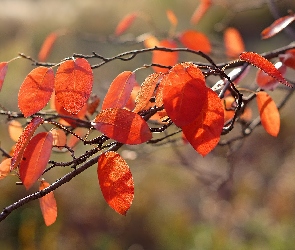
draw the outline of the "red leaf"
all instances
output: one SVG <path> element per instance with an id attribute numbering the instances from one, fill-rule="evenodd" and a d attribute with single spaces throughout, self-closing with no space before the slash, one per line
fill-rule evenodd
<path id="1" fill-rule="evenodd" d="M 115 35 L 119 36 L 120 35 L 126 31 L 132 24 L 138 15 L 138 13 L 136 12 L 132 13 L 131 13 L 125 16 L 118 24 L 115 30 Z"/>
<path id="2" fill-rule="evenodd" d="M 35 183 L 42 174 L 46 167 L 50 157 L 53 143 L 53 137 L 52 133 L 48 132 L 42 132 L 33 137 L 29 142 L 24 152 L 23 157 L 20 163 L 19 170 L 20 178 L 24 186 L 28 189 Z"/>
<path id="3" fill-rule="evenodd" d="M 211 51 L 211 44 L 209 40 L 206 35 L 203 34 L 203 33 L 192 30 L 186 30 L 180 34 L 179 39 L 182 44 L 189 49 L 197 51 L 199 51 L 199 50 L 205 53 L 210 53 Z"/>
<path id="4" fill-rule="evenodd" d="M 98 107 L 100 103 L 100 99 L 96 94 L 92 94 L 94 95 L 91 95 L 87 103 L 87 112 L 91 115 L 92 115 L 96 112 Z"/>
<path id="5" fill-rule="evenodd" d="M 110 138 L 122 143 L 129 144 L 140 144 L 150 140 L 152 136 L 148 125 L 142 117 L 137 114 L 127 110 L 123 109 L 113 108 L 109 108 L 111 109 L 102 110 L 96 117 L 93 124 L 94 127 L 106 135 Z"/>
<path id="6" fill-rule="evenodd" d="M 6 158 L 8 159 L 3 160 L 0 165 L 0 180 L 5 178 L 10 172 L 11 162 L 11 158 Z"/>
<path id="7" fill-rule="evenodd" d="M 99 157 L 98 163 L 98 167 L 97 171 L 100 188 L 104 197 L 104 198 L 110 207 L 120 214 L 125 215 L 130 207 L 132 203 L 134 196 L 134 184 L 132 174 L 126 161 L 116 152 L 111 151 L 103 154 Z"/>
<path id="8" fill-rule="evenodd" d="M 48 226 L 52 225 L 56 220 L 57 216 L 57 204 L 53 192 L 51 192 L 46 195 L 42 197 L 39 199 L 41 211 L 44 219 L 45 224 Z M 47 182 L 43 180 L 42 180 L 39 187 L 39 191 L 40 191 L 50 186 L 51 185 Z"/>
<path id="9" fill-rule="evenodd" d="M 272 63 L 265 58 L 258 54 L 253 52 L 244 52 L 240 54 L 240 59 L 252 64 L 253 65 L 259 68 L 265 72 L 267 74 L 274 78 L 278 81 L 289 87 L 293 87 L 290 84 L 275 67 Z"/>
<path id="10" fill-rule="evenodd" d="M 140 111 L 144 109 L 149 102 L 150 98 L 153 96 L 156 86 L 156 85 L 161 77 L 164 76 L 160 73 L 153 73 L 146 78 L 142 84 L 138 93 L 135 100 L 135 107 L 133 111 L 134 113 L 138 113 Z"/>
<path id="11" fill-rule="evenodd" d="M 259 92 L 257 93 L 256 94 L 256 98 L 262 126 L 263 126 L 266 131 L 266 132 L 275 137 L 278 135 L 280 128 L 280 114 L 278 109 L 275 103 L 269 95 L 265 92 Z"/>
<path id="12" fill-rule="evenodd" d="M 115 108 L 124 108 L 131 94 L 132 90 L 136 83 L 135 75 L 133 72 L 129 71 L 125 71 L 121 73 L 120 73 L 113 81 L 110 86 L 108 91 L 105 97 L 102 105 L 102 109 Z"/>
<path id="13" fill-rule="evenodd" d="M 276 20 L 268 27 L 264 29 L 261 33 L 261 35 L 262 39 L 266 39 L 271 37 L 275 35 L 281 31 L 285 28 L 291 23 L 295 20 L 295 14 L 293 14 L 291 15 L 285 16 L 280 18 Z"/>
<path id="14" fill-rule="evenodd" d="M 23 128 L 20 122 L 16 120 L 11 120 L 10 122 L 9 120 L 8 127 L 8 132 L 10 137 L 13 141 L 17 142 L 20 136 L 23 132 Z"/>
<path id="15" fill-rule="evenodd" d="M 59 67 L 56 74 L 55 81 L 55 92 L 57 100 L 60 103 L 64 109 L 73 114 L 77 114 L 83 107 L 86 103 L 91 93 L 93 84 L 93 73 L 90 65 L 86 59 L 82 58 L 78 58 L 74 60 L 69 60 L 62 63 Z"/>
<path id="16" fill-rule="evenodd" d="M 15 169 L 17 167 L 21 160 L 23 156 L 24 151 L 26 147 L 38 126 L 44 122 L 43 118 L 39 117 L 34 117 L 31 121 L 25 128 L 23 132 L 16 143 L 12 158 L 11 165 L 11 170 Z"/>
<path id="17" fill-rule="evenodd" d="M 279 57 L 280 61 L 286 65 L 286 66 L 291 68 L 295 70 L 295 49 L 291 49 L 287 51 L 286 50 L 285 54 L 280 54 Z"/>
<path id="18" fill-rule="evenodd" d="M 202 110 L 207 97 L 207 88 L 205 85 L 205 78 L 202 72 L 199 68 L 192 64 L 177 64 L 170 70 L 167 76 L 162 80 L 161 84 L 164 84 L 163 97 L 164 106 L 168 115 L 175 124 L 180 127 L 187 125 L 195 120 Z"/>
<path id="19" fill-rule="evenodd" d="M 42 109 L 46 106 L 50 99 L 53 91 L 54 85 L 54 73 L 52 69 L 41 66 L 32 70 L 27 76 L 23 82 L 20 88 L 18 95 L 18 104 L 19 108 L 24 115 L 26 117 L 30 116 L 34 114 Z M 32 105 L 32 101 L 34 101 L 34 105 Z"/>
<path id="20" fill-rule="evenodd" d="M 152 63 L 161 65 L 166 66 L 173 66 L 177 63 L 178 59 L 178 52 L 170 52 L 154 50 L 152 54 Z M 168 40 L 163 40 L 159 43 L 158 47 L 171 48 L 177 48 L 176 44 L 174 41 Z M 153 68 L 155 72 L 160 72 L 164 73 L 169 71 L 169 69 L 168 68 L 164 68 L 155 66 Z"/>
<path id="21" fill-rule="evenodd" d="M 1 91 L 3 84 L 8 68 L 8 63 L 6 62 L 1 62 L 0 65 L 0 91 Z"/>
<path id="22" fill-rule="evenodd" d="M 208 88 L 208 94 L 206 102 L 202 111 L 200 115 L 190 124 L 186 126 L 182 127 L 183 132 L 186 138 L 189 142 L 194 148 L 197 152 L 204 156 L 214 149 L 219 142 L 224 123 L 224 111 L 222 102 L 219 98 L 217 94 Z"/>
<path id="23" fill-rule="evenodd" d="M 236 28 L 230 27 L 226 29 L 224 33 L 224 40 L 226 51 L 226 55 L 229 57 L 233 58 L 237 58 L 240 54 L 241 52 L 245 51 L 245 47 L 244 42 L 239 31 Z"/>
<path id="24" fill-rule="evenodd" d="M 207 11 L 211 5 L 212 4 L 212 0 L 201 0 L 201 2 L 194 12 L 192 16 L 190 21 L 192 25 L 193 24 L 197 24 Z"/>

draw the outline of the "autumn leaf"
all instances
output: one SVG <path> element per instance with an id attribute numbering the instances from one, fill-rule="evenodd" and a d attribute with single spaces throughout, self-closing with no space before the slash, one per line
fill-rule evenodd
<path id="1" fill-rule="evenodd" d="M 289 87 L 293 87 L 292 86 L 282 75 L 278 69 L 276 69 L 274 65 L 269 61 L 265 58 L 258 54 L 253 52 L 244 52 L 240 54 L 240 59 L 245 61 L 259 68 L 265 72 L 267 74 L 274 78 L 278 81 Z"/>
<path id="2" fill-rule="evenodd" d="M 135 73 L 130 71 L 125 71 L 121 73 L 113 80 L 113 81 L 110 86 L 106 95 L 103 101 L 102 108 L 102 109 L 115 108 L 124 108 L 131 94 L 133 88 L 136 84 Z"/>
<path id="3" fill-rule="evenodd" d="M 64 147 L 66 145 L 67 139 L 66 135 L 64 131 L 60 129 L 53 129 L 49 132 L 51 133 L 53 137 L 53 141 L 52 145 L 58 147 Z"/>
<path id="4" fill-rule="evenodd" d="M 279 57 L 280 61 L 285 65 L 288 67 L 289 67 L 295 70 L 295 49 L 290 49 L 285 52 L 285 54 L 280 54 Z"/>
<path id="5" fill-rule="evenodd" d="M 171 25 L 175 27 L 176 25 L 177 27 L 178 20 L 174 12 L 173 11 L 169 9 L 170 10 L 166 10 L 166 14 L 169 21 Z"/>
<path id="6" fill-rule="evenodd" d="M 25 128 L 23 132 L 16 143 L 12 158 L 11 165 L 11 170 L 15 169 L 17 167 L 21 160 L 23 156 L 24 151 L 38 126 L 44 122 L 43 118 L 37 116 L 36 118 L 35 116 Z"/>
<path id="7" fill-rule="evenodd" d="M 199 5 L 194 12 L 191 18 L 191 21 L 190 19 L 191 24 L 197 24 L 204 15 L 208 10 L 212 3 L 212 0 L 201 0 L 200 4 Z"/>
<path id="8" fill-rule="evenodd" d="M 203 156 L 207 155 L 210 152 L 214 149 L 219 142 L 224 123 L 224 108 L 222 102 L 219 98 L 217 94 L 208 88 L 208 92 L 207 99 L 201 112 L 199 116 L 191 123 L 187 125 L 182 127 L 183 132 L 186 138 L 196 151 Z"/>
<path id="9" fill-rule="evenodd" d="M 276 20 L 269 26 L 262 31 L 261 34 L 262 39 L 266 39 L 271 37 L 275 35 L 281 31 L 285 28 L 291 23 L 295 20 L 295 14 L 291 14 L 280 18 Z"/>
<path id="10" fill-rule="evenodd" d="M 0 65 L 0 91 L 1 91 L 3 84 L 8 68 L 8 63 L 6 62 L 1 62 Z"/>
<path id="11" fill-rule="evenodd" d="M 275 137 L 278 135 L 280 128 L 280 114 L 278 109 L 275 103 L 271 97 L 266 93 L 266 92 L 263 91 L 256 93 L 256 98 L 262 126 L 263 126 L 266 131 L 266 132 Z"/>
<path id="12" fill-rule="evenodd" d="M 4 179 L 10 172 L 11 162 L 11 158 L 6 158 L 8 159 L 3 160 L 0 165 L 0 180 Z"/>
<path id="13" fill-rule="evenodd" d="M 51 191 L 51 192 L 40 198 L 39 199 L 40 206 L 44 221 L 47 227 L 51 225 L 56 221 L 57 215 L 57 204 L 54 195 L 53 191 Z M 50 186 L 51 185 L 47 182 L 43 180 L 40 182 L 39 191 L 40 191 Z"/>
<path id="14" fill-rule="evenodd" d="M 134 21 L 138 16 L 138 13 L 136 12 L 132 12 L 134 13 L 131 13 L 125 16 L 118 24 L 115 30 L 115 34 L 116 36 L 120 36 L 123 33 L 131 26 Z"/>
<path id="15" fill-rule="evenodd" d="M 150 35 L 147 35 L 143 42 L 145 48 L 152 48 L 156 46 L 159 47 L 160 43 L 160 42 L 155 36 L 148 34 Z"/>
<path id="16" fill-rule="evenodd" d="M 68 60 L 64 62 L 58 67 L 55 79 L 55 93 L 57 100 L 62 106 L 67 111 L 72 114 L 77 114 L 83 107 L 87 102 L 92 90 L 93 82 L 93 73 L 90 65 L 86 59 L 82 58 L 78 58 L 73 60 Z"/>
<path id="17" fill-rule="evenodd" d="M 97 171 L 100 188 L 104 197 L 104 198 L 110 207 L 120 214 L 125 215 L 129 209 L 132 203 L 134 196 L 134 184 L 132 174 L 126 161 L 116 152 L 111 151 L 103 154 L 99 157 Z"/>
<path id="18" fill-rule="evenodd" d="M 93 96 L 92 94 L 88 100 L 87 105 L 87 112 L 91 115 L 92 115 L 96 112 L 98 107 L 100 103 L 100 98 L 95 94 L 93 94 Z"/>
<path id="19" fill-rule="evenodd" d="M 245 51 L 245 46 L 244 42 L 240 33 L 237 29 L 232 27 L 229 27 L 225 29 L 224 36 L 224 42 L 226 50 L 226 55 L 231 58 L 238 58 L 240 54 L 241 53 Z"/>
<path id="20" fill-rule="evenodd" d="M 205 78 L 202 72 L 198 67 L 193 64 L 177 64 L 170 70 L 166 77 L 162 80 L 161 84 L 164 84 L 163 97 L 164 107 L 168 115 L 175 124 L 180 127 L 187 125 L 196 119 L 202 110 L 207 98 L 207 88 L 205 85 Z"/>
<path id="21" fill-rule="evenodd" d="M 30 116 L 34 114 L 42 109 L 46 106 L 50 99 L 53 91 L 54 85 L 54 73 L 52 68 L 48 68 L 41 66 L 32 70 L 27 76 L 23 82 L 19 90 L 18 97 L 18 104 L 19 108 L 24 115 L 26 117 Z M 32 100 L 34 100 L 34 105 L 32 105 Z"/>
<path id="22" fill-rule="evenodd" d="M 33 137 L 29 142 L 24 152 L 23 157 L 20 163 L 19 172 L 20 178 L 24 186 L 28 189 L 35 183 L 42 174 L 46 167 L 50 157 L 53 141 L 53 137 L 52 133 L 48 132 L 41 132 Z"/>
<path id="23" fill-rule="evenodd" d="M 22 133 L 23 133 L 23 128 L 20 122 L 16 120 L 11 120 L 10 122 L 9 120 L 8 127 L 8 132 L 10 137 L 13 141 L 17 142 L 17 141 Z"/>
<path id="24" fill-rule="evenodd" d="M 71 148 L 75 147 L 80 140 L 79 138 L 75 136 L 76 134 L 77 135 L 82 138 L 84 138 L 89 131 L 88 129 L 82 127 L 78 127 L 73 130 L 73 131 L 75 134 L 75 135 L 71 134 L 68 137 L 67 142 L 67 146 Z"/>
<path id="25" fill-rule="evenodd" d="M 122 143 L 127 144 L 140 144 L 150 140 L 152 136 L 148 125 L 144 119 L 136 113 L 123 109 L 113 108 L 109 108 L 111 109 L 106 109 L 101 111 L 96 117 L 93 123 L 93 125 L 96 129 L 100 131 L 110 138 Z"/>
<path id="26" fill-rule="evenodd" d="M 211 51 L 211 44 L 207 36 L 204 34 L 203 33 L 192 30 L 186 30 L 179 35 L 179 39 L 182 44 L 189 49 L 197 51 L 201 51 L 204 53 L 210 53 Z"/>

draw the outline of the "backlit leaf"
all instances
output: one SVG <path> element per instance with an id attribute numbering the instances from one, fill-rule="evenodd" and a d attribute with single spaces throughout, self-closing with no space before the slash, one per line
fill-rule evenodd
<path id="1" fill-rule="evenodd" d="M 8 129 L 9 135 L 12 140 L 16 142 L 19 138 L 23 131 L 23 128 L 20 122 L 16 120 L 13 120 L 9 121 L 8 125 Z"/>
<path id="2" fill-rule="evenodd" d="M 44 196 L 40 198 L 39 199 L 40 206 L 44 221 L 47 227 L 51 225 L 56 221 L 57 215 L 57 204 L 54 195 L 53 191 L 51 191 L 51 192 Z M 39 191 L 40 191 L 50 186 L 51 185 L 47 182 L 43 180 L 40 182 Z"/>
<path id="3" fill-rule="evenodd" d="M 19 108 L 24 115 L 26 117 L 30 116 L 34 114 L 42 109 L 46 106 L 50 99 L 53 91 L 54 85 L 54 73 L 52 69 L 41 66 L 32 70 L 27 76 L 23 82 L 19 90 L 18 97 L 18 104 Z M 32 101 L 34 101 L 34 105 L 32 105 Z"/>
<path id="4" fill-rule="evenodd" d="M 291 23 L 295 20 L 295 14 L 291 14 L 293 15 L 288 15 L 280 18 L 276 20 L 269 26 L 262 31 L 261 34 L 262 39 L 266 39 L 271 37 L 275 35 L 281 31 L 285 28 Z"/>
<path id="5" fill-rule="evenodd" d="M 150 140 L 152 136 L 148 125 L 142 117 L 137 114 L 127 110 L 123 109 L 113 108 L 109 108 L 111 109 L 106 109 L 101 111 L 96 117 L 94 121 L 93 125 L 96 129 L 100 131 L 110 138 L 122 143 L 127 144 L 140 144 Z"/>
<path id="6" fill-rule="evenodd" d="M 1 91 L 3 84 L 8 68 L 8 63 L 6 62 L 1 62 L 0 65 L 0 91 Z"/>
<path id="7" fill-rule="evenodd" d="M 152 62 L 153 64 L 157 64 L 165 66 L 173 66 L 177 63 L 178 59 L 178 52 L 170 52 L 154 50 L 152 54 Z M 171 48 L 177 48 L 176 44 L 174 41 L 170 40 L 163 40 L 159 43 L 158 47 Z M 168 68 L 164 68 L 155 66 L 153 68 L 155 72 L 160 72 L 164 73 L 169 71 L 169 69 Z"/>
<path id="8" fill-rule="evenodd" d="M 39 61 L 46 61 L 56 41 L 59 36 L 64 34 L 66 32 L 63 30 L 59 30 L 57 31 L 51 32 L 45 39 L 40 49 L 38 56 Z"/>
<path id="9" fill-rule="evenodd" d="M 280 61 L 286 65 L 286 66 L 291 68 L 295 70 L 295 49 L 291 49 L 287 51 L 286 50 L 285 54 L 280 54 L 279 57 Z"/>
<path id="10" fill-rule="evenodd" d="M 200 4 L 199 5 L 194 12 L 191 18 L 191 21 L 190 19 L 191 24 L 197 24 L 207 11 L 211 5 L 212 4 L 212 0 L 201 0 Z"/>
<path id="11" fill-rule="evenodd" d="M 68 60 L 64 62 L 58 67 L 55 79 L 55 93 L 57 100 L 62 106 L 64 109 L 73 114 L 77 114 L 83 107 L 86 103 L 91 93 L 93 84 L 93 73 L 90 65 L 86 59 L 82 58 L 78 58 L 74 60 Z"/>
<path id="12" fill-rule="evenodd" d="M 205 85 L 205 78 L 202 72 L 199 68 L 192 64 L 177 64 L 170 70 L 167 76 L 162 80 L 161 84 L 164 84 L 163 96 L 164 106 L 166 111 L 168 115 L 175 124 L 180 127 L 187 125 L 195 120 L 202 110 L 207 98 L 207 89 L 208 89 Z"/>
<path id="13" fill-rule="evenodd" d="M 126 31 L 132 24 L 138 15 L 138 13 L 136 12 L 132 12 L 134 13 L 131 13 L 125 16 L 118 24 L 115 30 L 115 35 L 119 36 L 120 35 Z"/>
<path id="14" fill-rule="evenodd" d="M 199 51 L 199 50 L 205 53 L 210 53 L 211 51 L 211 44 L 209 40 L 206 35 L 203 34 L 203 33 L 192 30 L 186 30 L 180 34 L 179 39 L 182 44 L 189 49 Z"/>
<path id="15" fill-rule="evenodd" d="M 110 207 L 120 214 L 125 215 L 129 209 L 132 203 L 134 196 L 134 184 L 132 174 L 126 161 L 116 152 L 111 151 L 103 154 L 99 157 L 97 171 L 100 188 L 104 197 L 104 198 Z"/>
<path id="16" fill-rule="evenodd" d="M 217 94 L 208 88 L 208 92 L 207 99 L 200 115 L 193 122 L 186 126 L 182 127 L 183 132 L 186 138 L 189 142 L 194 148 L 197 152 L 204 156 L 213 150 L 219 142 L 224 123 L 224 110 L 222 102 L 219 98 Z"/>
<path id="17" fill-rule="evenodd" d="M 167 10 L 166 13 L 168 19 L 172 26 L 176 26 L 178 22 L 177 18 L 173 11 L 171 10 Z"/>
<path id="18" fill-rule="evenodd" d="M 252 64 L 253 65 L 259 68 L 265 72 L 267 74 L 274 78 L 278 81 L 289 87 L 293 87 L 292 86 L 282 75 L 278 69 L 276 69 L 274 65 L 269 61 L 265 58 L 258 54 L 253 52 L 244 52 L 240 54 L 240 59 Z"/>
<path id="19" fill-rule="evenodd" d="M 280 114 L 278 109 L 275 103 L 271 97 L 266 93 L 266 92 L 263 91 L 256 93 L 256 98 L 262 126 L 263 126 L 266 131 L 266 132 L 275 137 L 278 135 L 280 128 Z"/>
<path id="20" fill-rule="evenodd" d="M 48 132 L 41 132 L 34 136 L 29 142 L 24 152 L 23 157 L 20 163 L 19 172 L 20 178 L 24 186 L 28 189 L 35 183 L 42 174 L 46 167 L 49 160 L 51 154 L 53 141 L 53 137 L 52 133 Z"/>
<path id="21" fill-rule="evenodd" d="M 29 142 L 38 126 L 44 122 L 43 118 L 36 116 L 38 117 L 34 117 L 31 121 L 25 128 L 23 132 L 16 143 L 12 158 L 11 165 L 11 170 L 15 169 L 17 167 L 21 160 L 23 156 L 24 151 Z"/>
<path id="22" fill-rule="evenodd" d="M 245 51 L 245 47 L 244 42 L 239 31 L 235 28 L 231 27 L 227 27 L 229 28 L 225 29 L 224 36 L 224 40 L 226 51 L 226 55 L 229 57 L 234 58 L 238 58 L 240 54 L 241 53 Z"/>
<path id="23" fill-rule="evenodd" d="M 6 158 L 8 159 L 3 160 L 0 165 L 0 180 L 5 178 L 10 172 L 11 162 L 11 158 Z"/>
<path id="24" fill-rule="evenodd" d="M 67 146 L 71 148 L 75 147 L 76 146 L 79 141 L 80 143 L 80 139 L 75 136 L 71 134 L 68 137 L 67 142 Z M 73 131 L 75 134 L 82 138 L 84 138 L 89 131 L 88 129 L 81 127 L 77 127 L 79 128 L 75 128 Z"/>
<path id="25" fill-rule="evenodd" d="M 105 97 L 102 105 L 102 109 L 115 108 L 124 108 L 131 94 L 132 90 L 136 83 L 135 75 L 134 72 L 129 71 L 125 71 L 121 73 L 113 80 L 111 84 Z"/>

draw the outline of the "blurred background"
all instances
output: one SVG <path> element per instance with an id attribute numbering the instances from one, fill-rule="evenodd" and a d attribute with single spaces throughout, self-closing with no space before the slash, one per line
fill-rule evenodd
<path id="1" fill-rule="evenodd" d="M 126 216 L 122 216 L 113 211 L 104 201 L 98 183 L 95 165 L 55 191 L 58 208 L 58 219 L 50 228 L 44 225 L 38 201 L 34 201 L 18 209 L 0 223 L 0 248 L 5 250 L 20 249 L 108 249 L 112 250 L 199 249 L 295 249 L 295 158 L 294 135 L 295 124 L 293 104 L 293 97 L 281 112 L 281 132 L 277 138 L 271 137 L 260 127 L 244 140 L 240 148 L 229 155 L 227 147 L 218 147 L 205 158 L 198 155 L 189 145 L 167 144 L 160 147 L 153 146 L 125 147 L 120 151 L 130 166 L 135 183 L 135 199 Z M 124 51 L 143 48 L 141 43 L 118 43 L 112 39 L 116 26 L 125 15 L 135 11 L 143 12 L 151 23 L 141 19 L 136 20 L 127 33 L 121 37 L 124 42 L 149 31 L 164 37 L 170 27 L 165 11 L 171 9 L 178 18 L 177 32 L 187 29 L 194 29 L 206 33 L 213 44 L 216 55 L 216 62 L 227 61 L 219 55 L 223 52 L 222 31 L 227 25 L 239 29 L 249 51 L 266 52 L 288 44 L 294 40 L 285 31 L 268 40 L 261 40 L 260 32 L 275 20 L 266 0 L 212 0 L 213 4 L 201 21 L 196 26 L 190 25 L 190 18 L 200 2 L 195 0 L 82 0 L 45 1 L 31 0 L 0 0 L 0 61 L 7 61 L 17 56 L 19 51 L 36 59 L 41 46 L 47 35 L 56 30 L 64 30 L 65 34 L 58 38 L 48 59 L 49 62 L 57 62 L 76 53 L 90 54 L 94 51 L 108 58 Z M 22 59 L 11 62 L 0 96 L 0 105 L 6 109 L 17 111 L 17 92 L 24 78 L 33 68 L 28 60 Z M 94 92 L 103 98 L 113 78 L 124 70 L 133 70 L 145 63 L 150 63 L 151 55 L 144 54 L 129 62 L 113 62 L 95 70 Z M 33 191 L 26 192 L 22 186 L 15 185 L 17 178 L 10 176 L 0 182 L 0 207 L 4 208 Z M 9 150 L 14 143 L 7 134 L 7 125 L 4 116 L 0 118 L 0 133 L 1 147 Z M 295 2 L 290 0 L 273 1 L 279 16 L 287 15 L 289 9 L 295 11 Z M 70 169 L 57 169 L 46 174 L 46 180 L 53 183 Z M 150 71 L 146 70 L 137 75 L 139 83 Z M 250 75 L 245 84 L 253 84 L 255 78 Z M 68 156 L 55 153 L 56 159 L 63 160 Z M 86 148 L 77 144 L 76 152 L 82 152 Z M 289 79 L 294 80 L 294 72 L 290 72 Z M 295 26 L 291 23 L 290 28 L 295 30 Z M 181 60 L 187 60 L 183 54 Z M 100 61 L 92 60 L 93 64 Z"/>

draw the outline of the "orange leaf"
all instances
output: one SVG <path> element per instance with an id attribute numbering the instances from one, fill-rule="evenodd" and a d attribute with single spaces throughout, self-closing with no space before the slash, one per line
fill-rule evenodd
<path id="1" fill-rule="evenodd" d="M 126 161 L 116 152 L 111 151 L 103 154 L 99 157 L 97 171 L 100 188 L 104 197 L 104 198 L 110 207 L 120 214 L 125 215 L 129 209 L 132 203 L 134 196 L 134 184 L 132 174 Z"/>
<path id="2" fill-rule="evenodd" d="M 253 65 L 259 68 L 265 72 L 267 74 L 274 78 L 278 81 L 289 87 L 292 87 L 288 81 L 284 78 L 278 69 L 276 69 L 274 65 L 269 61 L 265 58 L 258 54 L 253 52 L 244 52 L 240 54 L 240 59 L 252 64 Z"/>
<path id="3" fill-rule="evenodd" d="M 54 85 L 54 73 L 52 69 L 41 66 L 32 70 L 27 76 L 23 82 L 19 90 L 18 97 L 18 104 L 19 108 L 24 115 L 26 117 L 30 116 L 34 114 L 42 109 L 46 106 L 50 99 L 53 91 Z M 32 105 L 32 100 L 34 101 L 34 105 Z"/>
<path id="4" fill-rule="evenodd" d="M 203 34 L 203 33 L 192 30 L 186 30 L 180 34 L 179 39 L 182 44 L 189 49 L 199 51 L 199 50 L 205 53 L 210 53 L 211 51 L 211 44 L 209 40 L 206 35 Z"/>
<path id="5" fill-rule="evenodd" d="M 17 167 L 21 160 L 23 156 L 24 151 L 29 142 L 38 126 L 44 122 L 43 118 L 36 116 L 38 117 L 34 117 L 31 121 L 25 128 L 23 132 L 16 143 L 12 158 L 11 165 L 11 170 L 15 169 Z"/>
<path id="6" fill-rule="evenodd" d="M 72 148 L 79 142 L 81 141 L 75 136 L 71 134 L 68 136 L 67 145 L 68 147 Z M 89 130 L 82 127 L 77 127 L 79 128 L 75 128 L 75 130 L 72 131 L 77 135 L 82 138 L 85 137 Z"/>
<path id="7" fill-rule="evenodd" d="M 93 84 L 93 73 L 90 65 L 86 59 L 82 58 L 78 58 L 74 60 L 69 60 L 62 63 L 57 70 L 55 81 L 55 93 L 57 100 L 62 106 L 64 109 L 73 114 L 77 114 L 83 107 L 86 103 L 91 93 Z"/>
<path id="8" fill-rule="evenodd" d="M 194 12 L 192 16 L 190 21 L 192 25 L 193 24 L 197 24 L 207 11 L 211 5 L 212 4 L 212 0 L 201 0 L 201 2 Z"/>
<path id="9" fill-rule="evenodd" d="M 38 57 L 39 61 L 45 61 L 50 53 L 52 49 L 54 44 L 58 37 L 61 33 L 56 31 L 50 33 L 45 39 L 43 43 L 39 52 Z"/>
<path id="10" fill-rule="evenodd" d="M 133 111 L 134 113 L 138 113 L 140 111 L 144 109 L 149 102 L 150 98 L 153 96 L 155 89 L 160 77 L 162 77 L 162 74 L 160 73 L 153 73 L 146 78 L 142 84 L 138 93 L 135 100 L 135 107 Z"/>
<path id="11" fill-rule="evenodd" d="M 176 26 L 178 22 L 177 18 L 173 11 L 171 10 L 167 10 L 166 13 L 168 19 L 172 26 Z"/>
<path id="12" fill-rule="evenodd" d="M 295 49 L 293 49 L 286 51 L 285 54 L 280 54 L 279 57 L 280 61 L 283 63 L 288 67 L 289 67 L 293 69 L 295 69 Z"/>
<path id="13" fill-rule="evenodd" d="M 8 68 L 8 63 L 6 62 L 1 62 L 0 65 L 0 91 L 1 91 L 3 84 Z"/>
<path id="14" fill-rule="evenodd" d="M 140 87 L 141 86 L 137 83 L 136 83 L 127 102 L 124 108 L 128 110 L 133 110 L 135 107 L 135 99 L 139 91 Z"/>
<path id="15" fill-rule="evenodd" d="M 166 111 L 168 115 L 175 124 L 180 127 L 187 125 L 195 120 L 202 110 L 207 97 L 207 88 L 205 85 L 205 78 L 202 72 L 198 67 L 193 64 L 177 64 L 170 70 L 167 76 L 162 80 L 161 84 L 164 84 L 163 97 L 164 106 Z"/>
<path id="16" fill-rule="evenodd" d="M 52 225 L 56 220 L 57 216 L 57 204 L 54 195 L 53 191 L 40 198 L 39 199 L 41 211 L 44 219 L 45 224 L 48 226 Z M 43 180 L 42 180 L 39 187 L 39 191 L 40 191 L 50 186 L 51 185 L 47 182 Z"/>
<path id="17" fill-rule="evenodd" d="M 12 120 L 10 121 L 9 121 L 8 125 L 8 129 L 9 135 L 12 140 L 16 142 L 19 138 L 23 131 L 23 130 L 22 126 L 20 122 L 16 120 Z"/>
<path id="18" fill-rule="evenodd" d="M 244 42 L 239 31 L 236 28 L 230 27 L 226 29 L 224 33 L 224 40 L 226 51 L 226 55 L 229 57 L 233 58 L 237 58 L 240 54 L 241 52 L 245 51 L 245 47 Z"/>
<path id="19" fill-rule="evenodd" d="M 138 13 L 136 12 L 132 12 L 134 13 L 131 13 L 125 16 L 118 24 L 115 30 L 115 35 L 119 36 L 120 35 L 126 31 L 132 24 L 138 15 Z"/>
<path id="20" fill-rule="evenodd" d="M 129 71 L 125 71 L 121 73 L 113 80 L 111 84 L 105 97 L 102 105 L 102 109 L 115 108 L 124 108 L 131 94 L 132 90 L 136 83 L 135 75 L 134 72 Z"/>
<path id="21" fill-rule="evenodd" d="M 190 124 L 186 126 L 182 127 L 183 132 L 186 138 L 189 142 L 194 148 L 197 152 L 204 156 L 214 149 L 219 142 L 224 123 L 224 111 L 222 102 L 219 98 L 217 94 L 208 88 L 208 94 L 206 102 L 202 111 L 200 115 Z"/>
<path id="22" fill-rule="evenodd" d="M 6 158 L 8 159 L 3 160 L 0 165 L 0 180 L 5 178 L 10 172 L 11 162 L 11 158 Z"/>
<path id="23" fill-rule="evenodd" d="M 265 92 L 259 92 L 257 93 L 256 94 L 256 98 L 262 126 L 263 126 L 266 131 L 266 132 L 275 137 L 278 135 L 280 128 L 280 114 L 278 109 L 275 103 L 269 95 Z"/>
<path id="24" fill-rule="evenodd" d="M 160 42 L 159 41 L 156 37 L 152 35 L 149 35 L 145 38 L 144 43 L 144 47 L 147 48 L 152 48 L 156 46 L 159 46 Z"/>
<path id="25" fill-rule="evenodd" d="M 173 66 L 177 63 L 178 59 L 178 52 L 170 52 L 154 50 L 152 54 L 152 63 L 161 65 L 166 66 Z M 171 48 L 177 48 L 176 44 L 174 41 L 168 40 L 161 40 L 158 47 Z M 162 72 L 164 73 L 169 71 L 169 69 L 168 68 L 164 68 L 155 66 L 152 68 L 156 71 L 154 72 Z"/>
<path id="26" fill-rule="evenodd" d="M 92 94 L 94 95 L 91 95 L 87 103 L 87 112 L 91 115 L 92 115 L 96 112 L 98 107 L 100 103 L 100 99 L 96 94 Z"/>
<path id="27" fill-rule="evenodd" d="M 42 174 L 46 167 L 50 157 L 53 141 L 53 137 L 52 133 L 48 132 L 41 132 L 33 137 L 29 142 L 24 152 L 23 157 L 20 163 L 19 172 L 20 178 L 24 186 L 28 189 L 35 183 Z"/>
<path id="28" fill-rule="evenodd" d="M 264 29 L 261 33 L 261 35 L 262 39 L 266 39 L 271 37 L 275 35 L 281 31 L 285 28 L 291 23 L 295 20 L 295 14 L 291 14 L 293 15 L 288 15 L 280 18 L 276 20 L 268 27 Z"/>
<path id="29" fill-rule="evenodd" d="M 106 109 L 101 111 L 96 117 L 94 121 L 93 125 L 96 129 L 100 131 L 110 138 L 122 143 L 129 144 L 140 144 L 150 140 L 152 136 L 148 125 L 142 117 L 137 114 L 127 110 L 123 109 L 113 108 L 109 108 L 111 109 Z"/>

